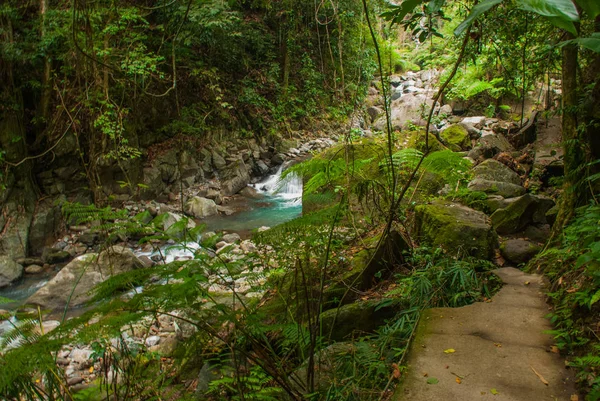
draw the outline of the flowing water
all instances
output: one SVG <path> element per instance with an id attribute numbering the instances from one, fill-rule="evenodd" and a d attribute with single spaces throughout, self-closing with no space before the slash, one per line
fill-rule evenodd
<path id="1" fill-rule="evenodd" d="M 272 227 L 291 220 L 301 215 L 302 209 L 302 179 L 296 176 L 289 176 L 282 180 L 283 165 L 274 175 L 268 177 L 262 182 L 251 185 L 258 193 L 257 199 L 251 199 L 243 198 L 237 201 L 244 210 L 229 216 L 215 216 L 201 221 L 209 231 L 223 231 L 239 233 L 244 238 L 249 237 L 252 231 L 262 226 Z M 13 309 L 18 307 L 30 296 L 49 281 L 57 272 L 53 272 L 42 275 L 26 276 L 16 285 L 0 289 L 0 296 L 16 301 L 8 304 L 0 304 L 0 309 Z M 176 259 L 192 258 L 194 250 L 198 248 L 197 244 L 189 243 L 187 249 L 177 246 L 166 246 L 160 249 L 168 263 Z M 138 256 L 142 255 L 153 256 L 154 253 L 135 252 Z M 0 321 L 0 333 L 4 329 Z"/>
<path id="2" fill-rule="evenodd" d="M 209 231 L 223 231 L 236 232 L 244 237 L 248 237 L 250 232 L 262 226 L 271 227 L 291 220 L 301 215 L 302 209 L 302 179 L 297 176 L 289 176 L 282 180 L 281 176 L 283 168 L 281 166 L 277 173 L 269 177 L 262 182 L 249 185 L 257 190 L 261 198 L 244 200 L 245 210 L 230 216 L 215 216 L 202 220 L 202 223 L 207 225 Z"/>

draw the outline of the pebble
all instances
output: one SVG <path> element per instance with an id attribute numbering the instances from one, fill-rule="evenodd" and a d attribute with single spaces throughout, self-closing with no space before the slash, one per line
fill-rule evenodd
<path id="1" fill-rule="evenodd" d="M 67 384 L 70 386 L 72 386 L 83 382 L 85 380 L 80 376 L 75 376 L 73 377 L 72 377 L 67 380 Z"/>
<path id="2" fill-rule="evenodd" d="M 156 345 L 160 342 L 161 338 L 159 336 L 155 335 L 153 336 L 151 336 L 146 339 L 145 343 L 147 347 L 151 347 Z"/>
<path id="3" fill-rule="evenodd" d="M 30 265 L 25 268 L 25 273 L 28 274 L 37 274 L 43 271 L 43 266 L 42 266 L 34 264 L 32 265 Z"/>

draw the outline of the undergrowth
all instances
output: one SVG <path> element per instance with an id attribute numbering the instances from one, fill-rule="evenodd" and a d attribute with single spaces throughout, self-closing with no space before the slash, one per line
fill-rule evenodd
<path id="1" fill-rule="evenodd" d="M 600 317 L 600 238 L 600 205 L 591 204 L 577 210 L 576 217 L 564 231 L 562 242 L 559 246 L 549 248 L 543 252 L 529 264 L 529 269 L 545 273 L 550 280 L 551 286 L 548 295 L 555 308 L 550 316 L 554 329 L 550 332 L 554 337 L 558 349 L 568 356 L 570 366 L 575 369 L 578 381 L 588 395 L 586 399 L 593 400 L 600 400 L 600 339 L 598 334 Z"/>

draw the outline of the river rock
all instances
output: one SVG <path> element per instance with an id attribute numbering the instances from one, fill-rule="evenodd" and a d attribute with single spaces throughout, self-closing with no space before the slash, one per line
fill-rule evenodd
<path id="1" fill-rule="evenodd" d="M 223 241 L 229 244 L 232 244 L 237 242 L 241 240 L 240 236 L 236 233 L 229 233 L 231 234 L 227 234 L 223 235 L 222 240 Z"/>
<path id="2" fill-rule="evenodd" d="M 374 106 L 372 106 L 367 109 L 367 114 L 368 114 L 370 118 L 370 122 L 372 122 L 376 120 L 383 112 L 380 107 Z"/>
<path id="3" fill-rule="evenodd" d="M 510 152 L 514 151 L 514 148 L 504 136 L 495 134 L 493 135 L 487 135 L 483 136 L 479 139 L 477 144 L 468 154 L 469 157 L 477 161 L 491 158 L 502 152 Z"/>
<path id="4" fill-rule="evenodd" d="M 506 208 L 496 210 L 491 216 L 492 223 L 496 231 L 500 234 L 510 234 L 518 232 L 522 230 L 529 224 L 534 222 L 534 216 L 541 218 L 551 206 L 545 199 L 541 200 L 535 196 L 530 194 L 526 194 L 512 201 Z"/>
<path id="5" fill-rule="evenodd" d="M 285 155 L 278 153 L 271 158 L 271 161 L 272 165 L 282 165 L 285 160 Z"/>
<path id="6" fill-rule="evenodd" d="M 469 132 L 462 126 L 458 124 L 453 124 L 444 129 L 440 133 L 440 137 L 448 147 L 449 149 L 458 152 L 458 151 L 467 150 L 470 146 Z"/>
<path id="7" fill-rule="evenodd" d="M 42 254 L 42 260 L 46 263 L 51 264 L 55 264 L 64 262 L 71 258 L 71 256 L 68 251 L 61 250 L 54 248 L 45 248 Z"/>
<path id="8" fill-rule="evenodd" d="M 416 237 L 425 243 L 442 247 L 454 255 L 469 255 L 485 259 L 492 258 L 497 241 L 488 217 L 483 213 L 461 205 L 439 200 L 427 205 L 420 205 L 415 208 L 415 227 Z"/>
<path id="9" fill-rule="evenodd" d="M 32 221 L 28 239 L 31 253 L 39 255 L 44 248 L 45 247 L 50 245 L 56 240 L 56 230 L 59 224 L 61 218 L 60 213 L 60 208 L 51 204 L 42 201 L 37 209 Z"/>
<path id="10" fill-rule="evenodd" d="M 212 153 L 212 159 L 213 165 L 218 169 L 216 170 L 221 170 L 225 168 L 227 164 L 225 159 L 218 153 L 214 150 Z"/>
<path id="11" fill-rule="evenodd" d="M 417 125 L 424 125 L 425 119 L 421 116 L 422 104 L 431 104 L 431 100 L 427 100 L 424 95 L 419 95 L 407 94 L 391 102 L 391 122 L 393 130 L 401 130 L 406 124 L 410 122 Z M 375 122 L 373 126 L 377 131 L 385 131 L 386 125 L 386 120 L 385 116 L 380 116 Z"/>
<path id="12" fill-rule="evenodd" d="M 477 116 L 473 117 L 469 117 L 463 118 L 462 123 L 470 125 L 476 128 L 481 129 L 483 128 L 486 120 L 486 116 Z"/>
<path id="13" fill-rule="evenodd" d="M 500 250 L 503 257 L 508 260 L 517 264 L 525 263 L 532 259 L 541 250 L 540 246 L 532 242 L 522 239 L 511 239 L 501 243 Z"/>
<path id="14" fill-rule="evenodd" d="M 223 199 L 220 190 L 215 189 L 213 188 L 209 188 L 206 193 L 204 197 L 208 199 L 213 200 L 216 205 L 220 205 L 222 203 Z"/>
<path id="15" fill-rule="evenodd" d="M 501 196 L 505 198 L 512 198 L 523 195 L 526 191 L 522 186 L 504 182 L 494 181 L 476 178 L 468 184 L 468 190 L 475 191 L 484 192 L 489 194 L 493 194 Z"/>
<path id="16" fill-rule="evenodd" d="M 253 199 L 259 199 L 263 198 L 263 195 L 254 188 L 249 186 L 247 186 L 247 187 L 241 190 L 240 193 L 242 196 Z"/>
<path id="17" fill-rule="evenodd" d="M 41 273 L 44 269 L 43 266 L 37 265 L 30 265 L 25 268 L 25 273 L 28 274 L 37 274 Z"/>
<path id="18" fill-rule="evenodd" d="M 35 265 L 43 265 L 44 263 L 42 259 L 37 257 L 28 257 L 26 258 L 19 258 L 15 259 L 16 262 L 26 267 L 26 266 Z"/>
<path id="19" fill-rule="evenodd" d="M 45 309 L 55 310 L 65 308 L 71 295 L 70 306 L 75 307 L 83 305 L 91 299 L 90 291 L 97 285 L 113 275 L 144 267 L 143 263 L 127 248 L 119 246 L 114 246 L 98 254 L 92 253 L 83 255 L 74 259 L 68 264 L 52 279 L 48 283 L 29 298 L 26 303 L 30 304 L 39 305 Z"/>
<path id="20" fill-rule="evenodd" d="M 231 196 L 237 193 L 246 187 L 250 182 L 250 177 L 247 164 L 246 166 L 242 160 L 238 160 L 230 166 L 224 174 L 222 185 L 221 193 L 225 196 Z"/>
<path id="21" fill-rule="evenodd" d="M 185 204 L 185 212 L 197 218 L 203 218 L 215 215 L 218 213 L 216 204 L 213 200 L 201 197 L 193 197 Z"/>
<path id="22" fill-rule="evenodd" d="M 474 167 L 472 171 L 476 179 L 483 179 L 491 181 L 510 183 L 516 185 L 521 185 L 521 179 L 518 174 L 503 164 L 493 159 L 489 159 Z"/>
<path id="23" fill-rule="evenodd" d="M 17 263 L 10 257 L 5 255 L 0 257 L 0 289 L 7 286 L 21 278 L 23 271 L 23 266 Z"/>
<path id="24" fill-rule="evenodd" d="M 154 335 L 155 336 L 150 336 L 145 340 L 145 344 L 147 347 L 151 347 L 156 345 L 160 342 L 161 338 L 160 336 Z"/>

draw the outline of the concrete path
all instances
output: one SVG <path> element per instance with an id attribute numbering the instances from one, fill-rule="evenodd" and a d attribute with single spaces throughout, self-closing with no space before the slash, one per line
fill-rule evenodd
<path id="1" fill-rule="evenodd" d="M 422 315 L 409 355 L 407 376 L 403 384 L 396 389 L 393 399 L 411 401 L 461 401 L 482 400 L 515 401 L 570 401 L 572 395 L 576 394 L 573 377 L 565 368 L 564 359 L 558 354 L 550 351 L 553 343 L 551 336 L 542 332 L 551 329 L 549 321 L 543 317 L 550 312 L 541 292 L 543 283 L 541 276 L 525 274 L 514 268 L 500 268 L 496 272 L 506 285 L 488 302 L 477 303 L 461 308 L 438 308 L 425 311 Z"/>

